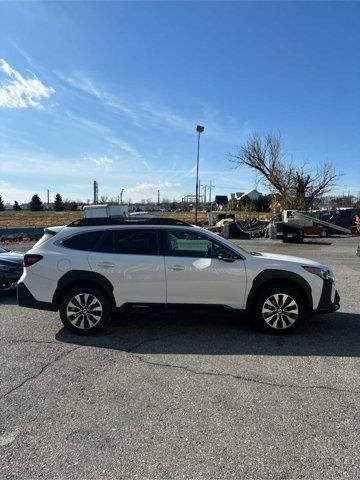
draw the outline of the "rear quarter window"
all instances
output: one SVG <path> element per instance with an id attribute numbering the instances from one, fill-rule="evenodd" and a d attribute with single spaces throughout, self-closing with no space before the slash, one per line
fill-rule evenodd
<path id="1" fill-rule="evenodd" d="M 88 232 L 77 234 L 73 236 L 62 241 L 61 243 L 64 247 L 75 250 L 88 251 L 93 251 L 96 244 L 102 235 L 104 231 L 95 231 L 93 232 Z"/>
<path id="2" fill-rule="evenodd" d="M 48 231 L 49 232 L 45 232 L 42 237 L 38 240 L 33 247 L 33 248 L 38 247 L 43 244 L 47 241 L 52 238 L 56 235 L 56 232 L 52 232 Z"/>

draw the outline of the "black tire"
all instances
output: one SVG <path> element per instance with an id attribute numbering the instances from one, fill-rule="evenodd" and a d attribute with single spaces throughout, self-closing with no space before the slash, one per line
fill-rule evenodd
<path id="1" fill-rule="evenodd" d="M 107 324 L 111 315 L 111 306 L 109 300 L 101 289 L 91 285 L 83 284 L 73 288 L 65 293 L 60 305 L 60 317 L 64 326 L 73 332 L 79 335 L 88 335 L 95 334 Z"/>
<path id="2" fill-rule="evenodd" d="M 274 334 L 289 334 L 295 330 L 308 318 L 308 314 L 304 300 L 300 292 L 295 288 L 287 286 L 281 283 L 265 287 L 256 295 L 254 306 L 255 320 L 258 327 L 263 331 Z"/>
<path id="3" fill-rule="evenodd" d="M 304 233 L 303 229 L 299 229 L 297 236 L 297 239 L 298 243 L 303 243 L 304 239 Z"/>
<path id="4" fill-rule="evenodd" d="M 319 234 L 320 239 L 321 238 L 325 238 L 329 236 L 327 231 L 326 230 L 322 230 Z"/>

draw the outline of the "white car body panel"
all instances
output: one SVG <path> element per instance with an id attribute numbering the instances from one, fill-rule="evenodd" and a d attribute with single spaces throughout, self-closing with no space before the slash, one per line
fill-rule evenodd
<path id="1" fill-rule="evenodd" d="M 240 259 L 228 263 L 215 258 L 189 258 L 170 256 L 165 258 L 167 290 L 167 303 L 212 304 L 225 305 L 231 307 L 240 309 L 244 308 L 244 303 L 246 287 L 246 272 L 244 260 Z"/>
<path id="2" fill-rule="evenodd" d="M 116 306 L 119 307 L 126 303 L 166 303 L 166 285 L 164 263 L 164 257 L 153 255 L 132 255 L 101 253 L 94 252 L 89 254 L 88 259 L 91 270 L 105 276 L 111 282 L 114 287 L 114 294 Z"/>

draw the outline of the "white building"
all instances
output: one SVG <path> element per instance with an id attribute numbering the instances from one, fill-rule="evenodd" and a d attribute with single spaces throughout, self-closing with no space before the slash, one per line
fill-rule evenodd
<path id="1" fill-rule="evenodd" d="M 230 196 L 231 199 L 241 200 L 242 198 L 247 197 L 252 201 L 256 201 L 261 195 L 262 194 L 255 189 L 253 189 L 245 192 L 241 192 L 231 193 Z"/>

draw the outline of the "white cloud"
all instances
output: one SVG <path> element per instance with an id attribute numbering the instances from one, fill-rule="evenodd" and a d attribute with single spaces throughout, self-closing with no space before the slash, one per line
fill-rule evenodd
<path id="1" fill-rule="evenodd" d="M 219 111 L 213 109 L 207 105 L 197 108 L 196 114 L 184 115 L 180 112 L 169 109 L 166 105 L 156 102 L 146 100 L 141 100 L 123 101 L 119 96 L 109 92 L 108 87 L 100 86 L 96 84 L 93 80 L 88 78 L 81 72 L 76 72 L 71 76 L 66 76 L 59 72 L 55 72 L 59 79 L 76 89 L 94 97 L 104 105 L 110 108 L 113 113 L 119 112 L 132 120 L 132 123 L 138 127 L 147 129 L 153 127 L 161 129 L 167 129 L 176 130 L 189 135 L 194 135 L 196 125 L 201 124 L 205 125 L 205 135 L 214 138 L 225 143 L 232 143 L 241 142 L 251 130 L 248 122 L 239 123 L 237 119 L 228 115 L 224 115 Z"/>
<path id="2" fill-rule="evenodd" d="M 148 115 L 150 120 L 154 123 L 160 124 L 166 124 L 174 128 L 176 128 L 190 134 L 194 130 L 196 123 L 194 119 L 190 119 L 174 113 L 162 107 L 152 105 L 148 103 L 143 103 L 142 106 L 143 111 Z"/>
<path id="3" fill-rule="evenodd" d="M 79 124 L 79 123 L 88 128 L 95 131 L 100 134 L 106 136 L 104 135 L 108 135 L 112 132 L 111 131 L 108 127 L 100 123 L 93 120 L 90 120 L 81 116 L 79 116 L 68 111 L 67 110 L 66 114 L 71 120 L 77 124 Z"/>
<path id="4" fill-rule="evenodd" d="M 140 159 L 143 157 L 142 156 L 136 149 L 120 138 L 116 137 L 110 137 L 106 139 L 109 141 L 107 142 L 109 142 L 120 147 L 122 150 L 136 158 Z"/>
<path id="5" fill-rule="evenodd" d="M 49 98 L 55 91 L 52 87 L 45 86 L 35 75 L 31 78 L 25 78 L 8 64 L 4 59 L 0 59 L 0 70 L 7 78 L 0 83 L 0 107 L 7 108 L 24 108 L 33 107 L 39 109 L 43 108 L 40 100 Z"/>
<path id="6" fill-rule="evenodd" d="M 113 164 L 113 159 L 110 158 L 105 155 L 106 156 L 94 157 L 85 157 L 85 159 L 92 161 L 95 165 L 100 166 L 106 167 L 107 166 Z"/>
<path id="7" fill-rule="evenodd" d="M 11 185 L 3 180 L 0 180 L 0 194 L 4 203 L 12 203 L 16 200 L 22 203 L 30 200 L 30 199 L 35 193 L 33 190 L 20 188 L 14 185 Z"/>
<path id="8" fill-rule="evenodd" d="M 112 108 L 132 118 L 132 119 L 136 119 L 137 115 L 133 109 L 128 106 L 125 102 L 121 102 L 118 98 L 111 94 L 102 87 L 97 86 L 92 80 L 86 77 L 82 74 L 78 72 L 70 77 L 57 72 L 56 74 L 60 80 L 68 84 L 74 88 L 95 97 L 107 106 Z"/>
<path id="9" fill-rule="evenodd" d="M 175 188 L 181 185 L 178 183 L 174 183 L 166 180 L 157 183 L 145 182 L 138 183 L 134 186 L 126 189 L 126 194 L 149 195 L 155 195 L 158 189 L 165 191 L 171 191 Z"/>

